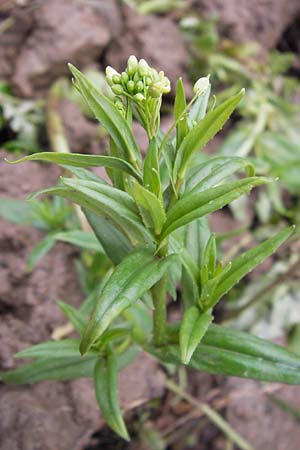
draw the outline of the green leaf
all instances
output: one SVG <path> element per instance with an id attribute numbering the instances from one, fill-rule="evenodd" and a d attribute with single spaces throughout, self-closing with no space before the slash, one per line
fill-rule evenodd
<path id="1" fill-rule="evenodd" d="M 180 331 L 179 339 L 180 343 L 181 361 L 185 364 L 189 364 L 191 358 L 193 354 L 206 332 L 209 326 L 213 319 L 211 311 L 207 311 L 202 313 L 197 306 L 193 306 L 186 310 L 183 316 Z"/>
<path id="2" fill-rule="evenodd" d="M 104 253 L 104 250 L 95 236 L 92 232 L 88 232 L 79 230 L 71 230 L 67 231 L 57 232 L 53 237 L 58 241 L 59 241 L 73 245 L 83 249 L 94 251 L 101 253 Z"/>
<path id="3" fill-rule="evenodd" d="M 241 92 L 224 102 L 216 108 L 208 113 L 195 127 L 191 129 L 178 150 L 174 166 L 174 174 L 173 178 L 177 180 L 177 173 L 180 179 L 183 177 L 190 157 L 197 151 L 201 150 L 207 143 L 223 126 L 241 100 L 244 94 L 244 89 Z"/>
<path id="4" fill-rule="evenodd" d="M 199 297 L 199 292 L 200 276 L 199 269 L 202 265 L 204 251 L 206 247 L 210 234 L 207 218 L 203 217 L 195 220 L 184 228 L 184 244 L 187 252 L 192 260 L 195 267 L 196 267 L 195 276 L 193 277 L 184 263 L 183 265 L 181 286 L 182 288 L 182 297 L 185 309 L 191 306 L 197 304 Z M 174 236 L 170 236 L 170 242 L 172 237 Z"/>
<path id="5" fill-rule="evenodd" d="M 126 189 L 126 174 L 120 170 L 110 168 L 106 167 L 106 172 L 109 177 L 111 181 L 113 186 L 121 190 L 125 191 Z M 125 153 L 122 149 L 118 148 L 112 138 L 110 136 L 109 141 L 109 148 L 108 152 L 111 156 L 120 158 L 123 160 L 127 159 Z"/>
<path id="6" fill-rule="evenodd" d="M 278 248 L 293 232 L 296 227 L 293 226 L 280 231 L 276 235 L 257 246 L 247 251 L 233 260 L 229 269 L 220 280 L 213 294 L 212 301 L 209 306 L 210 307 L 217 303 L 220 298 L 225 294 L 247 274 L 253 270 L 256 266 L 260 264 L 278 249 Z"/>
<path id="7" fill-rule="evenodd" d="M 155 235 L 159 235 L 166 219 L 166 216 L 162 202 L 153 193 L 146 189 L 137 182 L 133 182 L 131 188 L 131 193 L 134 199 L 139 210 L 145 226 L 154 231 Z"/>
<path id="8" fill-rule="evenodd" d="M 46 380 L 58 380 L 60 381 L 71 380 L 84 377 L 92 377 L 94 368 L 97 359 L 97 355 L 88 355 L 83 359 L 80 355 L 77 348 L 76 354 L 74 349 L 74 356 L 56 357 L 55 354 L 46 358 L 37 358 L 32 363 L 24 365 L 16 369 L 0 374 L 0 379 L 7 383 L 20 384 L 33 383 Z"/>
<path id="9" fill-rule="evenodd" d="M 56 240 L 55 241 L 55 236 L 52 234 L 48 234 L 35 246 L 28 257 L 26 264 L 26 268 L 28 271 L 32 271 L 33 269 L 38 263 L 42 258 L 44 256 L 54 247 Z"/>
<path id="10" fill-rule="evenodd" d="M 44 194 L 58 195 L 68 199 L 93 212 L 107 220 L 120 230 L 130 241 L 134 245 L 139 245 L 142 243 L 151 246 L 153 239 L 149 231 L 144 226 L 139 216 L 137 207 L 131 197 L 126 193 L 111 186 L 98 183 L 91 181 L 62 178 L 63 186 L 41 190 L 34 194 L 34 196 Z"/>
<path id="11" fill-rule="evenodd" d="M 162 240 L 169 234 L 178 228 L 189 223 L 198 218 L 206 215 L 220 209 L 242 195 L 249 192 L 254 187 L 271 181 L 262 177 L 251 177 L 236 181 L 208 189 L 202 192 L 184 194 L 183 197 L 174 204 L 167 213 L 167 218 L 162 232 L 161 239 Z"/>
<path id="12" fill-rule="evenodd" d="M 104 417 L 110 427 L 125 440 L 130 440 L 122 415 L 119 403 L 118 394 L 118 372 L 116 360 L 114 356 L 110 353 L 106 358 L 102 358 L 97 361 L 94 374 L 94 383 L 97 402 Z"/>
<path id="13" fill-rule="evenodd" d="M 187 118 L 186 109 L 187 105 L 186 104 L 186 99 L 183 85 L 181 77 L 177 80 L 176 92 L 174 110 L 174 115 L 176 123 L 176 145 L 178 149 L 180 146 L 188 131 Z"/>
<path id="14" fill-rule="evenodd" d="M 107 255 L 111 260 L 114 264 L 118 264 L 133 250 L 133 246 L 129 240 L 116 226 L 111 223 L 108 223 L 106 219 L 103 217 L 98 216 L 92 212 L 86 209 L 83 210 L 83 211 L 98 240 L 103 247 Z"/>
<path id="15" fill-rule="evenodd" d="M 169 240 L 169 246 L 170 250 L 177 253 L 180 261 L 182 265 L 182 296 L 185 308 L 186 307 L 196 304 L 200 294 L 199 291 L 199 269 L 194 259 L 186 248 L 184 248 L 180 242 L 179 243 L 173 234 Z"/>
<path id="16" fill-rule="evenodd" d="M 291 384 L 300 384 L 300 358 L 286 349 L 247 333 L 222 326 L 211 324 L 201 342 L 194 353 L 190 361 L 189 366 L 195 369 L 213 374 L 255 379 L 263 381 L 276 382 Z M 162 361 L 174 364 L 180 364 L 181 362 L 179 345 L 175 344 L 159 349 L 148 348 L 148 350 Z M 175 342 L 178 338 L 178 323 L 172 329 L 172 338 Z"/>
<path id="17" fill-rule="evenodd" d="M 151 287 L 159 281 L 173 260 L 173 256 L 169 256 L 162 260 L 157 259 L 150 253 L 146 251 L 136 251 L 125 258 L 116 268 L 110 277 L 98 299 L 96 306 L 89 323 L 84 333 L 80 347 L 81 354 L 86 353 L 96 339 L 100 337 L 114 319 L 130 306 L 143 296 Z"/>
<path id="18" fill-rule="evenodd" d="M 67 170 L 73 174 L 78 178 L 82 180 L 93 181 L 103 184 L 108 184 L 107 182 L 100 177 L 95 173 L 87 169 L 72 166 L 64 165 L 64 164 L 60 166 Z"/>
<path id="19" fill-rule="evenodd" d="M 215 234 L 211 234 L 211 235 L 208 240 L 205 249 L 203 257 L 203 261 L 202 266 L 208 267 L 207 268 L 209 278 L 212 278 L 214 274 L 215 270 L 217 256 L 216 251 L 217 253 L 216 246 L 216 238 Z"/>
<path id="20" fill-rule="evenodd" d="M 34 210 L 33 206 L 23 201 L 13 199 L 5 198 L 0 198 L 0 217 L 12 223 L 17 224 L 24 224 L 26 225 L 31 224 L 34 220 Z"/>
<path id="21" fill-rule="evenodd" d="M 90 155 L 71 153 L 45 152 L 40 153 L 36 153 L 22 158 L 15 161 L 6 161 L 11 164 L 16 164 L 28 161 L 44 161 L 54 163 L 60 165 L 64 165 L 82 168 L 91 167 L 106 167 L 123 171 L 136 178 L 137 180 L 142 181 L 141 175 L 131 164 L 124 160 L 112 156 Z"/>
<path id="22" fill-rule="evenodd" d="M 72 306 L 61 301 L 57 301 L 58 304 L 60 308 L 70 321 L 74 327 L 79 333 L 81 336 L 87 324 L 87 321 L 84 315 L 79 311 Z"/>
<path id="23" fill-rule="evenodd" d="M 150 142 L 146 154 L 143 167 L 143 180 L 145 188 L 149 190 L 155 194 L 159 199 L 162 199 L 161 183 L 160 178 L 160 170 L 158 158 L 158 150 L 156 138 L 152 138 Z"/>
<path id="24" fill-rule="evenodd" d="M 235 173 L 245 170 L 248 177 L 251 177 L 255 175 L 255 169 L 248 159 L 236 157 L 216 157 L 202 163 L 191 169 L 188 174 L 186 182 L 185 192 L 200 192 L 204 190 L 215 186 L 219 184 L 224 180 Z"/>
<path id="25" fill-rule="evenodd" d="M 46 342 L 24 350 L 18 353 L 18 357 L 27 358 L 36 358 L 33 362 L 0 374 L 0 380 L 7 383 L 20 384 L 32 383 L 47 380 L 52 380 L 65 381 L 85 377 L 93 377 L 95 365 L 100 353 L 93 354 L 91 351 L 85 358 L 80 357 L 78 346 L 79 340 L 73 339 Z M 136 346 L 131 346 L 118 356 L 118 370 L 122 370 L 135 359 L 139 350 Z M 49 355 L 46 357 L 37 357 L 38 354 Z"/>
<path id="26" fill-rule="evenodd" d="M 140 152 L 131 130 L 126 120 L 115 106 L 114 103 L 93 86 L 93 84 L 77 69 L 73 65 L 69 64 L 69 67 L 75 79 L 74 84 L 84 98 L 96 117 L 106 129 L 117 146 L 125 151 L 129 161 L 136 167 L 136 162 L 141 162 L 141 157 Z"/>
<path id="27" fill-rule="evenodd" d="M 57 341 L 49 341 L 29 347 L 13 355 L 17 358 L 44 358 L 48 357 L 63 358 L 78 356 L 79 352 L 80 339 L 64 339 Z"/>

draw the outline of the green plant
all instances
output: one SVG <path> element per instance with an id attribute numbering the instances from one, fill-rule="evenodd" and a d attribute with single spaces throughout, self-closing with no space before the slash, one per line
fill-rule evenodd
<path id="1" fill-rule="evenodd" d="M 80 338 L 43 343 L 21 351 L 16 357 L 33 358 L 33 362 L 2 374 L 2 379 L 9 383 L 35 382 L 47 379 L 64 380 L 82 377 L 94 377 L 95 391 L 100 408 L 109 425 L 125 439 L 129 438 L 121 413 L 117 393 L 117 372 L 133 358 L 138 348 L 148 351 L 164 363 L 181 364 L 210 373 L 296 384 L 300 384 L 300 366 L 299 357 L 285 349 L 251 335 L 218 325 L 213 324 L 213 309 L 222 297 L 248 273 L 275 251 L 293 233 L 293 227 L 283 229 L 274 236 L 235 258 L 232 262 L 225 264 L 217 260 L 216 237 L 209 229 L 207 216 L 247 193 L 253 188 L 274 181 L 268 178 L 255 176 L 253 166 L 241 157 L 213 157 L 204 162 L 199 157 L 199 152 L 222 127 L 243 97 L 243 90 L 215 107 L 209 107 L 210 82 L 208 78 L 200 78 L 195 85 L 193 99 L 187 104 L 181 78 L 177 83 L 174 110 L 174 123 L 165 135 L 160 131 L 159 124 L 162 95 L 170 90 L 170 83 L 163 73 L 149 67 L 146 61 L 130 56 L 125 72 L 120 74 L 111 68 L 107 68 L 107 78 L 115 97 L 113 102 L 98 91 L 79 70 L 70 65 L 76 87 L 110 136 L 110 146 L 107 155 L 102 156 L 62 153 L 42 153 L 30 155 L 16 162 L 35 160 L 55 163 L 72 170 L 73 178 L 62 177 L 57 186 L 45 189 L 33 194 L 32 199 L 41 194 L 54 195 L 68 199 L 80 206 L 96 236 L 115 268 L 93 297 L 78 310 L 69 305 L 60 305 L 80 335 Z M 176 284 L 181 277 L 183 318 L 177 323 L 169 323 L 167 317 L 167 296 L 176 297 Z M 144 161 L 132 131 L 132 118 L 133 114 L 147 131 L 149 145 Z M 112 184 L 94 176 L 86 167 L 105 166 Z M 246 177 L 232 180 L 232 176 L 246 171 Z"/>
<path id="2" fill-rule="evenodd" d="M 26 100 L 17 98 L 13 96 L 8 85 L 0 82 L 0 130 L 4 130 L 9 131 L 8 136 L 4 143 L 4 148 L 11 151 L 18 151 L 23 150 L 32 152 L 33 151 L 38 151 L 39 147 L 39 135 L 40 129 L 44 121 L 43 100 Z"/>

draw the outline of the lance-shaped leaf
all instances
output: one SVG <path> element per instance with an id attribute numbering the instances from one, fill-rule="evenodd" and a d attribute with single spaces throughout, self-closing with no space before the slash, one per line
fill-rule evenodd
<path id="1" fill-rule="evenodd" d="M 74 327 L 79 333 L 81 336 L 87 324 L 86 316 L 83 313 L 76 309 L 71 305 L 65 303 L 61 301 L 57 301 L 58 304 L 60 308 L 64 313 L 70 321 Z"/>
<path id="2" fill-rule="evenodd" d="M 34 345 L 19 352 L 14 355 L 17 358 L 44 358 L 48 357 L 63 358 L 78 356 L 79 350 L 80 339 L 64 339 L 62 340 L 54 341 L 50 341 L 44 342 L 40 344 Z"/>
<path id="3" fill-rule="evenodd" d="M 0 380 L 1 380 L 7 383 L 20 384 L 32 383 L 47 380 L 57 380 L 62 381 L 75 379 L 85 377 L 92 377 L 94 368 L 97 359 L 97 355 L 87 355 L 84 359 L 79 355 L 78 346 L 76 351 L 74 347 L 74 356 L 56 357 L 54 352 L 52 356 L 34 359 L 33 363 L 27 364 L 10 371 L 0 374 Z M 64 341 L 58 341 L 59 343 Z"/>
<path id="4" fill-rule="evenodd" d="M 103 247 L 107 256 L 108 256 L 115 265 L 119 264 L 133 249 L 132 244 L 126 235 L 119 230 L 118 227 L 111 223 L 108 223 L 105 218 L 95 214 L 87 209 L 82 209 L 86 217 L 98 240 Z"/>
<path id="5" fill-rule="evenodd" d="M 162 202 L 158 197 L 148 190 L 136 182 L 133 182 L 131 188 L 131 193 L 140 212 L 140 214 L 146 227 L 153 231 L 154 231 L 155 235 L 159 235 L 166 219 L 166 216 Z"/>
<path id="6" fill-rule="evenodd" d="M 144 244 L 151 245 L 153 239 L 150 233 L 144 226 L 140 219 L 136 205 L 130 196 L 126 193 L 110 186 L 91 181 L 61 178 L 65 186 L 60 186 L 39 191 L 33 195 L 49 194 L 58 195 L 68 199 L 93 212 L 110 222 L 122 232 L 130 241 L 134 245 Z"/>
<path id="7" fill-rule="evenodd" d="M 187 118 L 186 107 L 187 107 L 186 103 L 186 99 L 183 85 L 181 77 L 177 82 L 174 109 L 174 115 L 176 123 L 176 145 L 178 149 L 186 135 L 188 131 Z"/>
<path id="8" fill-rule="evenodd" d="M 211 324 L 201 342 L 195 351 L 190 361 L 189 366 L 195 369 L 213 374 L 251 378 L 264 381 L 285 383 L 290 384 L 300 384 L 300 360 L 299 356 L 290 352 L 284 348 L 250 334 L 222 326 Z M 176 364 L 181 364 L 179 344 L 175 344 L 159 349 L 148 348 L 149 351 L 160 359 L 165 362 Z M 173 328 L 173 338 L 176 342 L 176 332 L 178 340 L 178 327 L 177 323 Z"/>
<path id="9" fill-rule="evenodd" d="M 159 281 L 173 260 L 173 256 L 171 255 L 161 260 L 157 259 L 150 253 L 146 251 L 136 251 L 124 259 L 116 268 L 109 279 L 97 301 L 96 306 L 89 323 L 83 335 L 80 347 L 81 354 L 86 353 L 96 339 L 100 337 L 114 319 L 126 309 L 133 304 L 139 299 L 155 284 Z"/>
<path id="10" fill-rule="evenodd" d="M 94 375 L 94 382 L 96 397 L 101 411 L 106 421 L 111 428 L 125 440 L 129 440 L 130 439 L 123 419 L 119 403 L 118 394 L 118 370 L 115 356 L 111 354 L 106 357 L 100 358 L 96 363 Z"/>
<path id="11" fill-rule="evenodd" d="M 9 371 L 0 373 L 0 381 L 15 384 L 24 384 L 38 382 L 46 380 L 52 380 L 65 381 L 85 377 L 93 377 L 95 365 L 99 356 L 99 352 L 90 351 L 85 358 L 81 357 L 79 351 L 79 339 L 67 339 L 59 341 L 51 341 L 31 347 L 20 352 L 16 356 L 22 358 L 34 358 L 33 362 Z M 135 346 L 131 346 L 120 355 L 119 355 L 117 363 L 119 371 L 123 369 L 134 360 L 138 353 L 139 349 Z"/>
<path id="12" fill-rule="evenodd" d="M 25 202 L 21 200 L 17 200 L 10 198 L 0 198 L 0 218 L 4 219 L 12 223 L 19 224 L 26 224 L 24 225 L 32 224 L 39 228 L 45 229 L 46 227 L 42 221 L 38 222 L 35 217 L 35 210 L 34 205 Z"/>
<path id="13" fill-rule="evenodd" d="M 130 161 L 135 165 L 137 161 L 140 162 L 141 160 L 140 152 L 131 130 L 126 120 L 114 104 L 114 103 L 93 86 L 93 84 L 77 69 L 73 65 L 69 64 L 69 67 L 75 79 L 74 84 L 84 98 L 96 117 L 106 129 L 111 137 L 114 141 L 117 147 L 121 148 L 125 151 L 129 161 Z"/>
<path id="14" fill-rule="evenodd" d="M 208 277 L 211 278 L 214 276 L 217 256 L 216 243 L 216 238 L 215 234 L 211 234 L 211 235 L 208 240 L 207 244 L 204 251 L 203 258 L 202 267 L 206 266 L 207 267 Z"/>
<path id="15" fill-rule="evenodd" d="M 201 341 L 213 319 L 211 311 L 201 312 L 198 307 L 193 306 L 185 311 L 181 325 L 179 337 L 180 344 L 181 360 L 184 364 L 188 364 L 194 352 Z"/>
<path id="16" fill-rule="evenodd" d="M 177 180 L 177 173 L 180 178 L 184 175 L 190 157 L 197 151 L 201 150 L 207 143 L 223 126 L 241 100 L 244 94 L 244 89 L 241 92 L 224 102 L 216 108 L 208 113 L 194 128 L 192 128 L 183 141 L 178 150 L 174 166 L 174 174 L 173 178 Z"/>
<path id="17" fill-rule="evenodd" d="M 199 291 L 200 277 L 199 268 L 201 267 L 205 248 L 206 248 L 207 242 L 211 234 L 209 228 L 207 218 L 203 217 L 196 220 L 188 225 L 184 229 L 184 240 L 186 250 L 192 259 L 196 268 L 195 277 L 191 276 L 191 273 L 187 267 L 183 265 L 181 286 L 182 288 L 182 297 L 185 309 L 191 306 L 197 304 L 199 297 Z M 173 236 L 169 237 L 173 239 Z"/>
<path id="18" fill-rule="evenodd" d="M 202 163 L 191 169 L 188 174 L 185 188 L 185 192 L 199 192 L 217 185 L 230 176 L 243 170 L 246 172 L 247 176 L 251 177 L 255 175 L 255 168 L 249 161 L 243 158 L 233 157 L 216 157 Z"/>
<path id="19" fill-rule="evenodd" d="M 95 155 L 88 155 L 71 153 L 45 152 L 33 154 L 14 161 L 7 161 L 8 163 L 13 164 L 21 163 L 27 161 L 42 161 L 54 163 L 59 165 L 83 168 L 90 167 L 104 167 L 121 170 L 141 181 L 141 176 L 137 170 L 128 162 L 119 158 L 111 156 Z"/>
<path id="20" fill-rule="evenodd" d="M 180 227 L 189 223 L 198 218 L 202 217 L 223 207 L 242 195 L 249 192 L 254 187 L 269 182 L 269 179 L 262 177 L 251 177 L 236 181 L 212 188 L 206 190 L 198 193 L 190 193 L 183 195 L 183 197 L 174 204 L 167 213 L 167 218 L 162 232 L 161 239 L 162 240 L 173 231 Z"/>
<path id="21" fill-rule="evenodd" d="M 225 294 L 247 274 L 253 270 L 256 266 L 260 264 L 278 249 L 278 248 L 293 232 L 295 228 L 294 226 L 282 230 L 274 236 L 257 246 L 247 251 L 233 260 L 230 269 L 225 272 L 223 278 L 222 276 L 213 294 L 212 301 L 209 305 L 211 308 Z"/>
<path id="22" fill-rule="evenodd" d="M 71 244 L 80 248 L 94 251 L 104 253 L 103 248 L 95 236 L 92 232 L 87 232 L 79 230 L 72 230 L 68 231 L 64 231 L 56 233 L 54 235 L 55 240 Z"/>
<path id="23" fill-rule="evenodd" d="M 179 243 L 173 234 L 169 240 L 169 247 L 172 252 L 176 252 L 178 254 L 178 258 L 182 266 L 182 296 L 185 307 L 195 305 L 198 299 L 200 294 L 199 289 L 199 269 L 194 259 L 186 248 L 184 248 L 180 242 Z"/>
<path id="24" fill-rule="evenodd" d="M 43 238 L 33 249 L 29 255 L 26 264 L 26 268 L 28 271 L 32 271 L 33 269 L 38 263 L 54 246 L 56 241 L 55 236 L 54 234 L 50 233 Z"/>
<path id="25" fill-rule="evenodd" d="M 155 194 L 159 199 L 162 199 L 161 185 L 160 176 L 160 170 L 158 158 L 158 151 L 157 142 L 155 138 L 151 139 L 151 140 L 148 148 L 146 154 L 143 167 L 143 178 L 144 186 L 149 190 Z"/>

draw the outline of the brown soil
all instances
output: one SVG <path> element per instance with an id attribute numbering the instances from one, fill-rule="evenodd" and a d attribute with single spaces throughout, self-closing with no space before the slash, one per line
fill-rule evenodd
<path id="1" fill-rule="evenodd" d="M 263 49 L 270 49 L 276 46 L 285 30 L 300 13 L 300 4 L 298 0 L 253 0 L 250 2 L 247 0 L 194 0 L 193 4 L 197 7 L 200 12 L 208 15 L 217 14 L 220 20 L 220 31 L 225 35 L 238 42 L 244 42 L 255 41 L 259 43 Z"/>

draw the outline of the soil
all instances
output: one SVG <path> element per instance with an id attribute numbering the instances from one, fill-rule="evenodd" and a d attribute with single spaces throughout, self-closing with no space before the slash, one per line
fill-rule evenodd
<path id="1" fill-rule="evenodd" d="M 298 0 L 253 0 L 250 2 L 247 0 L 194 0 L 193 3 L 198 10 L 208 16 L 216 14 L 219 19 L 220 30 L 222 34 L 238 42 L 243 42 L 256 41 L 266 50 L 274 48 L 280 40 L 282 35 L 286 29 L 300 13 L 300 4 Z"/>
<path id="2" fill-rule="evenodd" d="M 5 0 L 0 3 L 0 20 L 11 19 L 8 28 L 0 34 L 0 79 L 8 79 L 17 95 L 30 98 L 44 96 L 51 85 L 57 78 L 68 74 L 66 63 L 70 61 L 82 69 L 91 66 L 103 69 L 107 63 L 120 69 L 131 52 L 146 59 L 156 67 L 162 68 L 171 79 L 173 85 L 180 75 L 188 82 L 186 72 L 187 52 L 175 20 L 181 13 L 158 16 L 141 16 L 116 0 L 79 1 Z M 105 450 L 118 449 L 145 450 L 149 449 L 138 437 L 141 432 L 141 417 L 145 417 L 144 424 L 155 427 L 163 434 L 170 430 L 169 450 L 185 449 L 208 450 L 224 450 L 224 438 L 214 427 L 191 415 L 191 409 L 185 402 L 175 399 L 164 390 L 165 374 L 152 358 L 142 354 L 121 375 L 121 401 L 124 411 L 135 410 L 126 416 L 135 439 L 130 445 L 118 440 L 103 424 L 95 400 L 91 381 L 49 382 L 17 387 L 0 385 L 0 450 Z M 59 244 L 43 259 L 31 274 L 25 270 L 26 257 L 43 235 L 32 227 L 12 225 L 0 220 L 0 370 L 13 368 L 16 364 L 12 354 L 23 348 L 50 338 L 54 329 L 66 322 L 55 301 L 61 299 L 77 307 L 83 299 L 73 264 L 78 254 L 71 246 Z M 299 450 L 299 424 L 289 415 L 277 407 L 266 394 L 269 388 L 251 381 L 211 377 L 207 375 L 191 372 L 188 377 L 188 389 L 196 398 L 213 404 L 221 399 L 221 411 L 232 425 L 258 450 Z M 290 36 L 289 25 L 299 24 L 300 10 L 299 0 L 257 0 L 250 2 L 243 0 L 193 0 L 193 4 L 199 12 L 209 15 L 214 12 L 219 13 L 221 33 L 239 42 L 257 40 L 266 50 L 280 44 L 282 34 Z M 54 184 L 60 172 L 53 167 L 32 163 L 11 167 L 0 162 L 0 196 L 24 199 L 31 191 Z M 67 136 L 73 151 L 100 153 L 97 125 L 82 116 L 78 108 L 64 100 L 59 106 Z M 233 227 L 240 227 L 226 211 L 213 217 L 213 227 L 219 232 L 232 231 Z M 298 388 L 281 386 L 274 394 L 299 408 L 300 396 Z M 161 397 L 158 406 L 144 406 L 148 400 Z M 145 135 L 137 128 L 139 142 L 145 150 Z M 269 259 L 263 270 L 268 270 Z"/>

